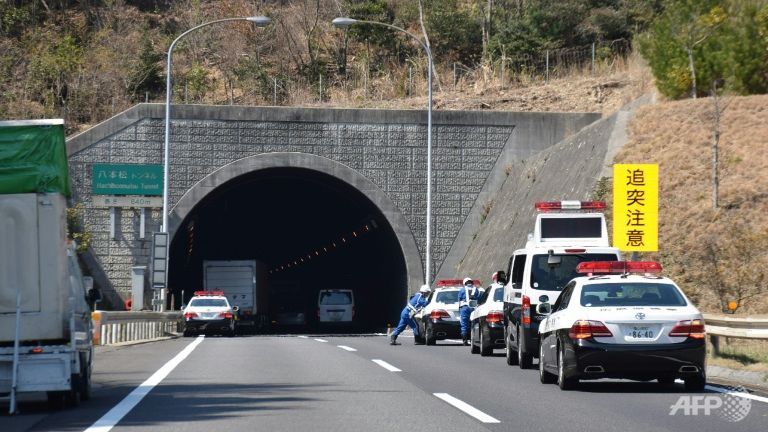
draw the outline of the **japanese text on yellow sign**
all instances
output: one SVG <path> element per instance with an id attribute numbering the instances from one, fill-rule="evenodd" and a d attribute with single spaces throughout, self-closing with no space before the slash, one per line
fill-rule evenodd
<path id="1" fill-rule="evenodd" d="M 613 202 L 614 215 L 613 234 L 614 247 L 624 251 L 658 251 L 658 164 L 614 164 L 614 173 Z"/>

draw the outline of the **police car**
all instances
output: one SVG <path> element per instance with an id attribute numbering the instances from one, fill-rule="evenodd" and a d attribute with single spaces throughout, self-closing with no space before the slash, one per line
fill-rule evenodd
<path id="1" fill-rule="evenodd" d="M 656 262 L 609 261 L 605 262 L 585 262 L 578 265 L 577 272 L 584 275 L 570 281 L 554 305 L 539 303 L 538 312 L 546 316 L 539 325 L 540 339 L 539 370 L 542 383 L 557 382 L 563 390 L 575 388 L 581 380 L 604 378 L 623 378 L 646 381 L 656 379 L 661 384 L 672 384 L 676 378 L 684 380 L 686 390 L 702 391 L 706 383 L 705 366 L 705 329 L 702 315 L 673 281 L 659 275 L 662 266 Z"/>
<path id="2" fill-rule="evenodd" d="M 580 262 L 620 260 L 620 251 L 610 246 L 604 213 L 606 203 L 597 201 L 555 201 L 534 203 L 537 213 L 533 232 L 529 236 L 525 248 L 516 250 L 510 259 L 507 271 L 509 278 L 504 294 L 504 312 L 506 360 L 508 365 L 518 365 L 523 369 L 530 368 L 534 357 L 539 354 L 539 323 L 544 317 L 536 312 L 537 305 L 543 302 L 554 303 L 567 283 L 577 276 L 576 267 Z"/>
<path id="3" fill-rule="evenodd" d="M 428 299 L 428 304 L 418 313 L 414 317 L 420 333 L 423 337 L 423 342 L 427 345 L 435 345 L 437 340 L 442 340 L 461 337 L 459 318 L 459 309 L 458 296 L 462 283 L 462 279 L 444 279 L 436 281 L 436 287 Z M 474 280 L 475 286 L 480 286 L 480 281 Z M 418 337 L 416 342 L 422 343 L 422 338 Z"/>
<path id="4" fill-rule="evenodd" d="M 479 353 L 483 356 L 490 356 L 495 348 L 504 348 L 503 300 L 504 286 L 500 284 L 495 284 L 488 288 L 478 300 L 476 309 L 470 315 L 471 328 L 470 339 L 471 353 L 475 354 Z"/>
<path id="5" fill-rule="evenodd" d="M 183 310 L 184 324 L 184 336 L 190 336 L 196 333 L 217 333 L 229 336 L 235 335 L 235 313 L 238 309 L 237 306 L 231 307 L 223 291 L 195 291 L 194 296 Z"/>

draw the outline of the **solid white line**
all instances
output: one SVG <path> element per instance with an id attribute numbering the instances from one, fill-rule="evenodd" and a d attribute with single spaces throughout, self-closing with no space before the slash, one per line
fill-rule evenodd
<path id="1" fill-rule="evenodd" d="M 351 347 L 342 345 L 338 345 L 338 347 L 342 349 L 350 352 L 354 352 L 357 351 L 356 349 Z"/>
<path id="2" fill-rule="evenodd" d="M 328 341 L 323 339 L 317 338 L 316 338 L 313 340 L 324 343 L 328 342 Z"/>
<path id="3" fill-rule="evenodd" d="M 484 423 L 500 423 L 500 421 L 488 415 L 466 403 L 446 393 L 433 393 L 433 395 L 471 416 Z"/>
<path id="4" fill-rule="evenodd" d="M 176 367 L 205 339 L 202 335 L 188 345 L 178 354 L 159 369 L 150 377 L 135 389 L 114 407 L 88 428 L 84 432 L 106 432 L 112 429 L 126 415 L 157 385 Z"/>
<path id="5" fill-rule="evenodd" d="M 718 392 L 740 397 L 757 401 L 765 403 L 768 403 L 768 398 L 755 395 L 749 393 L 739 392 L 735 392 L 728 388 L 724 388 L 707 384 L 705 388 L 712 391 Z"/>
<path id="6" fill-rule="evenodd" d="M 378 359 L 372 359 L 373 362 L 386 369 L 390 371 L 391 372 L 401 372 L 401 370 L 394 366 L 382 360 Z"/>

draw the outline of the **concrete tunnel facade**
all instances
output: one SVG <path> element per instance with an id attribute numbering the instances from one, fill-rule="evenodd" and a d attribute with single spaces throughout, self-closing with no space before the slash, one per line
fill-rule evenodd
<path id="1" fill-rule="evenodd" d="M 351 237 L 357 241 L 344 252 L 297 267 L 302 285 L 312 292 L 323 286 L 350 287 L 363 293 L 360 313 L 373 317 L 367 323 L 376 328 L 394 321 L 404 299 L 424 281 L 424 265 L 426 182 L 425 111 L 355 110 L 192 106 L 174 106 L 171 135 L 169 232 L 172 238 L 168 289 L 176 294 L 175 305 L 181 304 L 180 293 L 199 289 L 198 259 L 248 259 L 240 243 L 260 249 L 250 257 L 266 261 L 275 278 L 285 264 L 366 226 L 366 221 L 376 224 L 375 235 Z M 433 277 L 454 277 L 456 269 L 479 226 L 484 201 L 506 178 L 505 167 L 555 144 L 600 117 L 596 114 L 567 114 L 562 113 L 434 112 L 433 151 Z M 130 293 L 131 267 L 149 265 L 151 231 L 160 231 L 161 209 L 147 211 L 144 239 L 138 234 L 139 209 L 121 208 L 114 213 L 116 237 L 110 237 L 110 212 L 93 205 L 91 166 L 96 163 L 162 164 L 163 104 L 141 104 L 67 141 L 74 200 L 85 208 L 83 222 L 93 230 L 92 246 L 85 259 L 91 273 L 115 303 Z M 307 294 L 307 315 L 313 315 L 311 294 Z M 189 252 L 190 224 L 194 227 L 193 250 Z M 256 229 L 253 223 L 270 227 Z M 232 245 L 228 254 L 225 239 Z"/>

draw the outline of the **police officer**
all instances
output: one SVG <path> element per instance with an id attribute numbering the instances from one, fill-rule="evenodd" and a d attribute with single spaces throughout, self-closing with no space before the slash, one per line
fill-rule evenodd
<path id="1" fill-rule="evenodd" d="M 470 301 L 478 299 L 479 290 L 474 287 L 474 283 L 472 279 L 468 277 L 463 279 L 463 286 L 460 288 L 458 296 L 460 319 L 460 329 L 464 346 L 468 345 L 470 326 L 470 317 L 471 313 L 474 308 L 470 306 Z"/>
<path id="2" fill-rule="evenodd" d="M 498 285 L 503 287 L 507 282 L 506 274 L 504 270 L 500 270 L 495 272 L 491 275 L 492 284 L 487 288 L 490 289 Z"/>
<path id="3" fill-rule="evenodd" d="M 431 288 L 426 284 L 421 286 L 419 292 L 413 295 L 408 302 L 406 306 L 401 313 L 399 324 L 392 333 L 390 337 L 390 344 L 395 345 L 397 344 L 396 340 L 399 334 L 403 332 L 408 325 L 414 331 L 414 336 L 418 336 L 418 328 L 412 317 L 413 315 L 427 305 L 429 295 L 431 292 Z"/>

